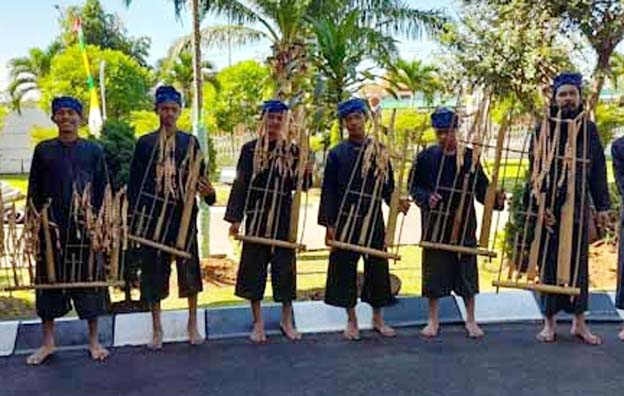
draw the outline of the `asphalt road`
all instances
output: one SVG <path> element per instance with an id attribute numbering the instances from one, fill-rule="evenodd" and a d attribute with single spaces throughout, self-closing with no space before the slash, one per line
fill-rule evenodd
<path id="1" fill-rule="evenodd" d="M 398 338 L 384 339 L 367 331 L 360 342 L 348 343 L 341 340 L 339 334 L 306 335 L 300 343 L 290 343 L 279 337 L 271 337 L 268 345 L 256 346 L 243 339 L 214 341 L 199 347 L 191 347 L 185 344 L 169 344 L 160 352 L 150 352 L 142 348 L 121 348 L 113 350 L 110 360 L 105 363 L 90 363 L 85 351 L 59 352 L 41 367 L 31 368 L 24 366 L 24 355 L 0 359 L 0 395 L 64 395 L 154 395 L 175 396 L 214 395 L 321 395 L 342 396 L 368 395 L 521 396 L 559 395 L 576 396 L 621 395 L 624 391 L 624 344 L 615 339 L 618 326 L 611 324 L 593 325 L 594 330 L 604 337 L 605 343 L 598 347 L 586 346 L 567 335 L 567 327 L 561 326 L 558 343 L 546 345 L 537 343 L 534 337 L 539 328 L 537 323 L 486 326 L 487 337 L 479 341 L 466 339 L 462 326 L 446 326 L 438 339 L 432 341 L 420 339 L 417 329 L 400 329 Z"/>

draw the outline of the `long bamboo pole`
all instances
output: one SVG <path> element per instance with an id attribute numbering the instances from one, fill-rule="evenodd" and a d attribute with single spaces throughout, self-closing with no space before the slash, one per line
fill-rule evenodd
<path id="1" fill-rule="evenodd" d="M 491 179 L 487 189 L 484 204 L 484 208 L 481 226 L 481 231 L 479 241 L 479 245 L 484 248 L 488 248 L 493 211 L 495 205 L 499 174 L 502 156 L 503 147 L 508 128 L 511 123 L 511 111 L 510 114 L 504 118 L 504 120 L 498 131 L 495 155 L 495 159 L 492 171 Z"/>

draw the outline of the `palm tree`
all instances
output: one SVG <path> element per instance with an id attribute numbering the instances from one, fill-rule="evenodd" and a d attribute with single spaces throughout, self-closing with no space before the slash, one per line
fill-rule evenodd
<path id="1" fill-rule="evenodd" d="M 428 104 L 432 103 L 436 92 L 441 88 L 436 67 L 426 64 L 420 60 L 408 61 L 399 58 L 396 62 L 388 65 L 388 73 L 382 78 L 390 84 L 388 91 L 395 97 L 399 97 L 399 92 L 405 90 L 409 91 L 412 97 L 412 107 L 414 104 L 415 97 L 418 92 L 423 93 L 425 100 Z"/>
<path id="2" fill-rule="evenodd" d="M 359 11 L 352 11 L 337 21 L 333 18 L 325 17 L 312 21 L 312 30 L 315 40 L 313 48 L 314 58 L 314 64 L 319 72 L 319 77 L 324 80 L 327 102 L 334 104 L 345 99 L 355 92 L 366 79 L 363 75 L 363 71 L 358 69 L 364 59 L 368 58 L 378 64 L 390 63 L 397 51 L 394 39 L 370 28 L 360 26 L 359 21 L 360 15 Z"/>
<path id="3" fill-rule="evenodd" d="M 235 41 L 245 43 L 263 39 L 269 40 L 272 45 L 272 54 L 268 59 L 274 77 L 278 84 L 277 96 L 284 98 L 301 93 L 302 76 L 308 71 L 309 39 L 314 37 L 313 28 L 324 20 L 328 20 L 358 12 L 358 25 L 386 34 L 400 34 L 418 37 L 423 31 L 434 32 L 441 29 L 445 21 L 439 12 L 426 12 L 413 9 L 398 0 L 218 0 L 202 2 L 202 11 L 208 13 L 229 18 L 235 25 L 213 27 L 202 31 L 205 41 L 212 40 L 212 44 L 224 43 L 218 38 L 230 40 L 234 37 Z"/>
<path id="4" fill-rule="evenodd" d="M 362 70 L 363 61 L 368 60 L 377 65 L 391 63 L 396 56 L 397 52 L 395 40 L 372 28 L 361 26 L 361 15 L 359 10 L 352 10 L 339 19 L 324 17 L 311 21 L 314 44 L 310 47 L 313 54 L 313 64 L 318 73 L 316 75 L 316 88 L 314 92 L 314 101 L 317 105 L 312 125 L 318 130 L 327 130 L 330 125 L 337 117 L 336 104 L 347 98 L 360 89 L 362 84 L 370 78 L 372 66 L 367 69 Z"/>
<path id="5" fill-rule="evenodd" d="M 61 46 L 60 42 L 56 41 L 43 50 L 38 48 L 31 48 L 27 57 L 14 58 L 9 61 L 9 75 L 10 81 L 8 91 L 11 102 L 11 107 L 21 113 L 21 103 L 24 97 L 29 93 L 38 91 L 38 81 L 49 73 L 54 56 L 61 50 Z"/>

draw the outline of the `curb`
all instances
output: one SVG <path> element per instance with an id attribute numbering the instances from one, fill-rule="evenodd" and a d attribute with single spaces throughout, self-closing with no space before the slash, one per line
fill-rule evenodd
<path id="1" fill-rule="evenodd" d="M 503 323 L 541 320 L 541 315 L 536 297 L 533 293 L 524 291 L 512 291 L 498 294 L 486 293 L 477 295 L 476 318 L 480 324 Z M 104 346 L 115 347 L 143 345 L 149 342 L 151 337 L 151 317 L 149 313 L 130 313 L 101 317 L 99 322 L 100 340 Z M 247 305 L 229 307 L 198 309 L 199 332 L 209 340 L 242 337 L 246 337 L 251 329 L 251 313 Z M 303 333 L 340 332 L 344 327 L 346 316 L 344 309 L 327 305 L 321 301 L 307 301 L 293 303 L 294 316 L 298 330 Z M 27 354 L 38 348 L 41 341 L 41 324 L 38 320 L 0 322 L 0 356 Z M 426 297 L 398 297 L 396 304 L 384 309 L 384 317 L 389 325 L 396 327 L 420 326 L 427 322 L 427 309 L 428 303 Z M 75 318 L 61 318 L 56 321 L 56 341 L 59 350 L 73 350 L 87 348 L 87 328 L 85 322 Z M 594 322 L 611 322 L 618 323 L 624 321 L 624 311 L 617 311 L 614 302 L 614 293 L 591 293 L 587 320 Z M 187 341 L 186 324 L 188 314 L 186 310 L 163 311 L 162 316 L 165 343 Z M 457 295 L 440 299 L 440 323 L 453 324 L 464 322 L 466 315 L 462 299 Z M 268 303 L 262 306 L 268 336 L 280 333 L 279 324 L 281 309 L 280 304 Z M 356 308 L 361 328 L 366 331 L 371 328 L 372 308 L 367 304 L 359 302 Z M 571 315 L 563 314 L 558 317 L 563 320 L 571 320 Z"/>

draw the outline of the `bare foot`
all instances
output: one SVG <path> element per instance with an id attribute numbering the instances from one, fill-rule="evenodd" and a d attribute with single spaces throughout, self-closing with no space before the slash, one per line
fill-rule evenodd
<path id="1" fill-rule="evenodd" d="M 484 337 L 485 334 L 482 329 L 478 326 L 476 322 L 466 322 L 465 327 L 468 337 L 471 338 L 476 339 Z"/>
<path id="2" fill-rule="evenodd" d="M 249 337 L 251 341 L 257 344 L 265 343 L 267 342 L 267 338 L 265 333 L 264 324 L 262 323 L 255 323 L 252 332 Z"/>
<path id="3" fill-rule="evenodd" d="M 360 339 L 359 330 L 357 324 L 357 323 L 352 322 L 348 322 L 348 323 L 343 333 L 343 337 L 345 340 L 352 341 L 359 341 Z"/>
<path id="4" fill-rule="evenodd" d="M 585 324 L 574 324 L 570 330 L 570 334 L 577 337 L 581 340 L 586 344 L 594 346 L 602 344 L 601 338 L 593 334 Z"/>
<path id="5" fill-rule="evenodd" d="M 195 325 L 191 326 L 189 326 L 187 330 L 188 330 L 189 344 L 192 345 L 199 345 L 203 344 L 205 340 L 201 335 Z"/>
<path id="6" fill-rule="evenodd" d="M 102 361 L 106 360 L 109 356 L 109 350 L 105 349 L 99 342 L 89 346 L 89 352 L 91 356 L 92 359 L 96 361 Z"/>
<path id="7" fill-rule="evenodd" d="M 537 340 L 543 343 L 551 343 L 556 341 L 556 333 L 554 329 L 547 326 L 545 326 L 536 336 Z"/>
<path id="8" fill-rule="evenodd" d="M 286 323 L 280 322 L 280 329 L 283 335 L 287 338 L 292 341 L 297 341 L 301 339 L 302 337 L 301 335 L 291 323 Z"/>
<path id="9" fill-rule="evenodd" d="M 39 365 L 43 363 L 54 353 L 55 347 L 54 345 L 44 345 L 35 352 L 27 357 L 26 361 L 27 365 L 35 366 Z"/>
<path id="10" fill-rule="evenodd" d="M 387 325 L 383 322 L 375 324 L 373 324 L 373 330 L 381 335 L 381 336 L 386 337 L 395 337 L 396 335 L 396 331 L 391 327 Z"/>
<path id="11" fill-rule="evenodd" d="M 152 341 L 147 345 L 148 349 L 156 351 L 157 350 L 161 350 L 162 348 L 163 333 L 162 330 L 155 330 L 157 331 L 153 331 Z"/>
<path id="12" fill-rule="evenodd" d="M 420 334 L 425 337 L 428 338 L 434 338 L 438 336 L 439 332 L 439 323 L 435 322 L 429 321 L 427 325 L 421 330 Z"/>
<path id="13" fill-rule="evenodd" d="M 623 328 L 618 335 L 618 339 L 622 341 L 624 341 L 624 328 Z"/>

